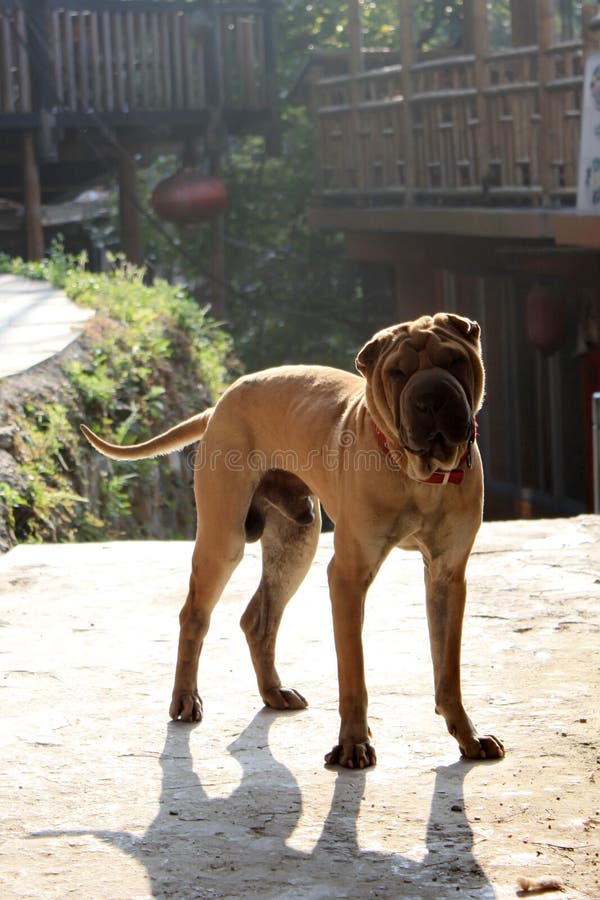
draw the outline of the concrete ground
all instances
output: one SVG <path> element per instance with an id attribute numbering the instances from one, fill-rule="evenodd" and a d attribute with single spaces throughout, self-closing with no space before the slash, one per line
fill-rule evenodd
<path id="1" fill-rule="evenodd" d="M 415 900 L 511 898 L 518 895 L 517 877 L 558 879 L 565 892 L 549 891 L 547 897 L 600 899 L 600 613 L 600 517 L 484 524 L 470 566 L 469 603 L 464 636 L 463 677 L 466 705 L 481 728 L 504 738 L 508 756 L 500 762 L 464 763 L 433 708 L 421 565 L 418 557 L 397 551 L 388 560 L 369 593 L 365 633 L 371 724 L 380 762 L 373 770 L 354 772 L 323 767 L 323 755 L 336 741 L 338 725 L 336 671 L 325 570 L 332 538 L 324 535 L 315 565 L 285 616 L 279 646 L 280 671 L 311 701 L 306 712 L 277 714 L 262 709 L 238 620 L 258 578 L 258 548 L 252 545 L 216 610 L 200 666 L 205 719 L 198 727 L 169 723 L 167 714 L 177 640 L 177 614 L 185 595 L 191 547 L 187 542 L 17 547 L 0 561 L 0 897 L 5 898 L 291 898 L 401 898 Z"/>
<path id="2" fill-rule="evenodd" d="M 3 273 L 0 277 L 0 378 L 24 371 L 58 353 L 76 339 L 78 327 L 95 313 L 76 306 L 63 292 L 42 281 L 37 281 Z"/>

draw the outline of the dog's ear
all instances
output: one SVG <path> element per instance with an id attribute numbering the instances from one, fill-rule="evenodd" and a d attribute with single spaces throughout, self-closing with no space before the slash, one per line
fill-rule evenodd
<path id="1" fill-rule="evenodd" d="M 359 373 L 365 377 L 369 375 L 382 351 L 390 344 L 393 338 L 393 334 L 392 329 L 384 329 L 373 336 L 362 348 L 359 352 L 355 360 L 355 365 Z"/>
<path id="2" fill-rule="evenodd" d="M 461 337 L 478 346 L 480 341 L 481 330 L 479 324 L 475 321 L 459 315 L 451 313 L 439 313 L 434 316 L 434 323 L 449 327 L 458 333 Z"/>

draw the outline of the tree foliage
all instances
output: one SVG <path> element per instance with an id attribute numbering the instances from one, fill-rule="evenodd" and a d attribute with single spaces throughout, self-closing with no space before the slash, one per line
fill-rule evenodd
<path id="1" fill-rule="evenodd" d="M 346 3 L 340 5 L 330 0 L 323 2 L 299 2 L 295 0 L 286 0 L 281 9 L 281 26 L 278 34 L 281 71 L 284 83 L 293 75 L 294 67 L 301 65 L 306 53 L 316 48 L 341 48 L 349 46 L 348 27 L 348 8 Z M 435 49 L 454 46 L 460 41 L 463 26 L 464 0 L 419 0 L 413 4 L 414 30 L 413 41 L 418 49 L 425 52 Z M 399 49 L 399 0 L 364 0 L 361 8 L 363 46 L 371 48 Z M 493 0 L 488 5 L 488 21 L 491 46 L 502 46 L 510 41 L 510 0 Z M 563 3 L 576 3 L 578 0 L 556 0 Z"/>
<path id="2" fill-rule="evenodd" d="M 349 44 L 347 3 L 337 4 L 330 0 L 307 2 L 286 0 L 281 9 L 282 25 L 279 36 L 279 51 L 284 81 L 305 53 L 316 47 L 346 48 Z M 464 0 L 414 0 L 413 7 L 415 32 L 412 38 L 417 48 L 424 52 L 454 45 L 460 41 L 463 26 Z M 363 0 L 361 7 L 363 42 L 365 47 L 399 49 L 399 0 Z M 511 0 L 489 0 L 487 7 L 489 42 L 492 49 L 511 45 Z M 557 39 L 568 39 L 580 36 L 582 0 L 553 0 L 555 18 L 554 29 Z M 533 0 L 513 0 L 520 3 L 533 2 Z"/>

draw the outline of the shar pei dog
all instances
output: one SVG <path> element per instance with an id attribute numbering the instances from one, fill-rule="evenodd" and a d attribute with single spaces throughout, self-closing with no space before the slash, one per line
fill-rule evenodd
<path id="1" fill-rule="evenodd" d="M 335 525 L 333 554 L 328 571 L 338 669 L 340 726 L 338 742 L 325 757 L 327 763 L 358 769 L 376 764 L 376 755 L 369 731 L 362 636 L 365 596 L 387 554 L 395 547 L 420 551 L 424 560 L 427 614 L 435 687 L 435 706 L 465 758 L 502 758 L 504 745 L 496 737 L 479 734 L 462 704 L 460 673 L 461 632 L 466 596 L 465 568 L 482 518 L 482 467 L 476 441 L 476 414 L 483 401 L 484 381 L 479 324 L 456 314 L 439 313 L 378 331 L 355 358 L 359 375 L 323 366 L 285 365 L 242 377 L 226 390 L 217 404 L 145 442 L 131 446 L 109 444 L 82 426 L 86 438 L 99 452 L 116 459 L 132 460 L 169 453 L 197 441 L 194 469 L 197 531 L 188 596 L 180 614 L 180 636 L 170 716 L 188 722 L 201 721 L 202 704 L 197 685 L 199 657 L 213 610 L 249 540 L 262 540 L 262 579 L 241 620 L 264 704 L 279 710 L 300 709 L 308 705 L 300 692 L 283 686 L 275 664 L 276 637 L 284 609 L 310 567 L 320 535 L 320 502 Z"/>

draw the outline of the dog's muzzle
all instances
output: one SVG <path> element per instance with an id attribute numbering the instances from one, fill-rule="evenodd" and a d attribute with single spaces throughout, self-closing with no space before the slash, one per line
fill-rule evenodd
<path id="1" fill-rule="evenodd" d="M 425 458 L 434 458 L 442 463 L 453 455 L 457 447 L 471 441 L 474 430 L 473 410 L 463 387 L 447 370 L 436 367 L 418 371 L 412 375 L 401 393 L 399 404 L 399 436 L 404 447 L 409 453 Z"/>

